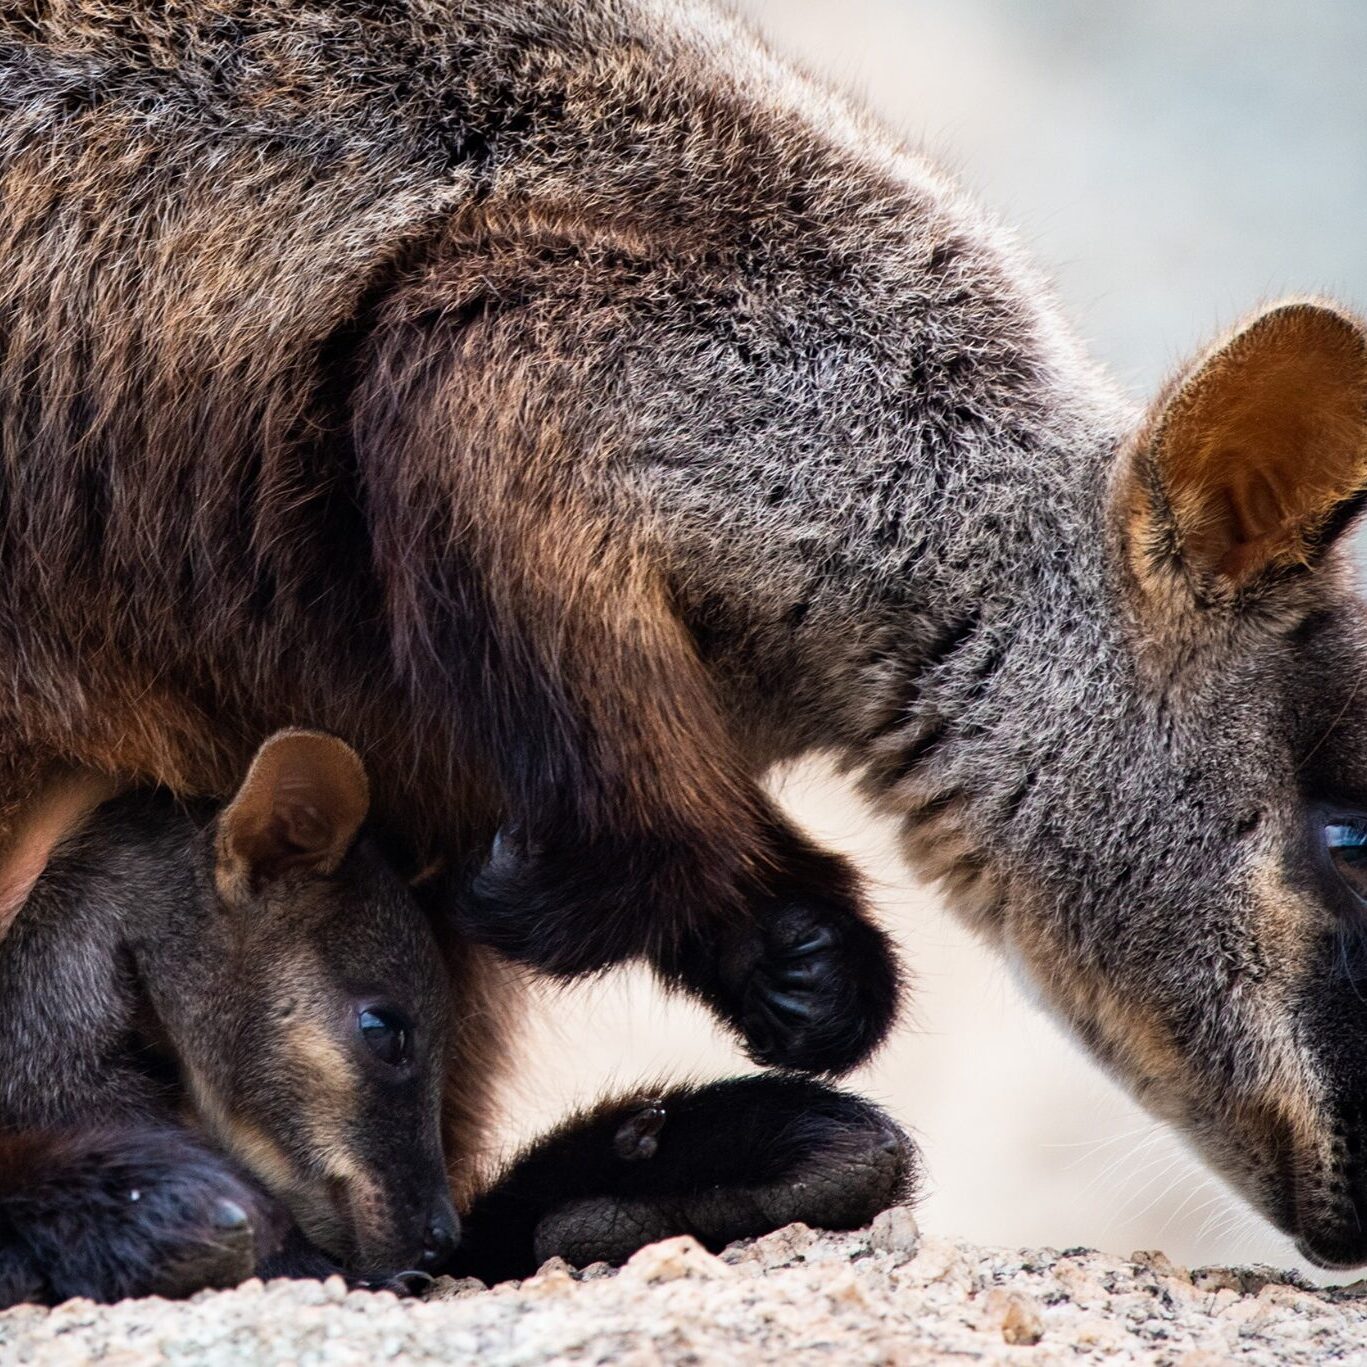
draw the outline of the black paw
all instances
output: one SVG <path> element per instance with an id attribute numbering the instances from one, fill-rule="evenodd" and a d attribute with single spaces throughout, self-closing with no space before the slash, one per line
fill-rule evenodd
<path id="1" fill-rule="evenodd" d="M 601 1261 L 617 1267 L 646 1245 L 684 1232 L 675 1213 L 653 1201 L 602 1196 L 568 1202 L 543 1218 L 536 1227 L 533 1238 L 534 1262 L 538 1267 L 551 1257 L 560 1257 L 572 1267 L 581 1268 Z"/>
<path id="2" fill-rule="evenodd" d="M 140 1129 L 53 1137 L 31 1167 L 23 1190 L 3 1202 L 9 1239 L 42 1284 L 41 1298 L 52 1304 L 76 1296 L 109 1302 L 136 1296 L 184 1297 L 201 1290 L 235 1286 L 253 1274 L 259 1258 L 281 1239 L 285 1218 L 280 1208 L 227 1162 L 184 1132 L 166 1129 Z"/>
<path id="3" fill-rule="evenodd" d="M 243 1207 L 227 1197 L 208 1196 L 203 1217 L 174 1232 L 160 1252 L 160 1265 L 153 1273 L 147 1293 L 170 1299 L 184 1298 L 201 1290 L 234 1287 L 252 1276 L 257 1263 L 256 1236 L 250 1217 Z"/>
<path id="4" fill-rule="evenodd" d="M 687 1233 L 715 1252 L 736 1239 L 761 1235 L 795 1221 L 826 1229 L 856 1229 L 915 1192 L 918 1164 L 917 1149 L 891 1118 L 863 1099 L 806 1078 L 769 1074 L 670 1091 L 663 1100 L 671 1120 L 652 1163 L 600 1173 L 596 1190 L 573 1192 L 568 1183 L 561 1189 L 568 1198 L 551 1204 L 533 1230 L 533 1266 L 555 1255 L 578 1267 L 599 1261 L 621 1263 L 647 1243 Z"/>
<path id="5" fill-rule="evenodd" d="M 772 1228 L 799 1221 L 814 1228 L 838 1230 L 862 1228 L 883 1210 L 907 1200 L 914 1190 L 919 1166 L 919 1152 L 908 1136 L 887 1117 L 865 1103 L 862 1115 L 813 1117 L 808 1153 L 795 1163 L 789 1174 L 765 1191 L 758 1203 Z"/>
<path id="6" fill-rule="evenodd" d="M 781 822 L 772 829 L 774 875 L 765 885 L 740 888 L 726 875 L 711 885 L 707 868 L 685 848 L 667 852 L 635 841 L 556 850 L 509 830 L 500 833 L 485 864 L 457 900 L 457 921 L 466 936 L 547 973 L 569 977 L 643 957 L 667 980 L 699 993 L 742 1036 L 751 1057 L 762 1064 L 818 1073 L 842 1073 L 862 1062 L 885 1036 L 897 1011 L 898 971 L 889 940 L 863 914 L 858 877 L 847 861 L 813 846 Z"/>
<path id="7" fill-rule="evenodd" d="M 862 1062 L 885 1036 L 895 1016 L 898 990 L 896 966 L 885 936 L 858 916 L 832 907 L 791 903 L 763 916 L 758 927 L 759 950 L 739 992 L 739 1025 L 750 1055 L 757 1063 L 820 1073 L 841 1073 Z"/>

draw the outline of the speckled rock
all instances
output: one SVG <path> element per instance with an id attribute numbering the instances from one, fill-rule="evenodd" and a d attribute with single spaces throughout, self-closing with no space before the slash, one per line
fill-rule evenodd
<path id="1" fill-rule="evenodd" d="M 898 1367 L 953 1359 L 1038 1364 L 1130 1361 L 1169 1365 L 1367 1363 L 1367 1301 L 1361 1287 L 1315 1290 L 1294 1274 L 1263 1267 L 1185 1270 L 1154 1251 L 1121 1258 L 1085 1250 L 1006 1250 L 971 1246 L 930 1234 L 917 1237 L 913 1222 L 886 1220 L 869 1232 L 830 1236 L 796 1225 L 712 1256 L 686 1238 L 644 1249 L 618 1274 L 597 1267 L 586 1276 L 555 1259 L 532 1278 L 487 1289 L 472 1280 L 439 1282 L 425 1301 L 400 1301 L 389 1293 L 348 1293 L 340 1283 L 255 1282 L 181 1303 L 147 1300 L 101 1308 L 79 1300 L 50 1311 L 24 1307 L 0 1315 L 0 1363 L 9 1364 L 262 1364 L 480 1363 L 489 1367 L 578 1362 L 654 1367 L 660 1364 L 840 1364 Z"/>

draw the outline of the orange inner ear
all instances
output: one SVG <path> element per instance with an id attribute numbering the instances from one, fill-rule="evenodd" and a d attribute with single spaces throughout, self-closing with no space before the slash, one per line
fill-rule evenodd
<path id="1" fill-rule="evenodd" d="M 1183 555 L 1196 568 L 1242 582 L 1272 564 L 1305 562 L 1315 535 L 1335 509 L 1367 485 L 1367 340 L 1353 321 L 1330 309 L 1313 305 L 1288 305 L 1264 314 L 1207 359 L 1179 388 L 1161 416 L 1152 449 L 1178 526 Z"/>

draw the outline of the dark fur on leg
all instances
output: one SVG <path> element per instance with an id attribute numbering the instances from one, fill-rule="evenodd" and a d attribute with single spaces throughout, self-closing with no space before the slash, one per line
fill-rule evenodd
<path id="1" fill-rule="evenodd" d="M 261 1251 L 268 1254 L 282 1238 L 287 1217 L 274 1202 L 224 1160 L 182 1129 L 146 1126 L 71 1133 L 27 1133 L 0 1138 L 0 1307 L 25 1301 L 54 1305 L 77 1295 L 106 1303 L 139 1295 L 184 1296 L 205 1288 L 235 1285 L 252 1274 Z"/>
<path id="2" fill-rule="evenodd" d="M 671 939 L 650 938 L 652 922 L 632 897 L 586 920 L 580 915 L 586 897 L 614 898 L 618 875 L 633 863 L 643 865 L 631 882 L 666 905 L 689 902 L 685 880 L 670 877 L 689 862 L 672 865 L 665 852 L 630 846 L 588 857 L 582 848 L 557 859 L 506 831 L 461 901 L 463 930 L 513 958 L 565 977 L 635 957 L 647 959 L 666 982 L 697 994 L 737 1033 L 751 1057 L 762 1065 L 838 1075 L 860 1064 L 884 1040 L 897 1014 L 901 980 L 891 941 L 867 918 L 858 874 L 844 858 L 815 847 L 774 811 L 767 821 L 768 868 L 743 883 L 744 905 L 703 925 L 681 925 Z M 595 933 L 612 926 L 610 938 Z"/>
<path id="3" fill-rule="evenodd" d="M 541 972 L 567 979 L 637 959 L 655 963 L 682 933 L 676 922 L 691 926 L 700 921 L 699 908 L 721 907 L 739 919 L 745 915 L 738 895 L 727 885 L 728 875 L 700 873 L 692 850 L 662 841 L 600 839 L 590 844 L 576 834 L 554 840 L 527 841 L 515 830 L 504 828 L 496 839 L 489 858 L 457 899 L 460 928 L 465 935 Z M 728 917 L 708 913 L 693 933 L 710 940 Z"/>
<path id="4" fill-rule="evenodd" d="M 669 1090 L 657 1096 L 611 1101 L 566 1123 L 531 1147 L 469 1211 L 457 1270 L 492 1282 L 530 1274 L 545 1259 L 556 1254 L 579 1266 L 596 1261 L 621 1262 L 642 1245 L 673 1235 L 691 1234 L 711 1250 L 798 1221 L 830 1229 L 859 1228 L 884 1208 L 908 1199 L 917 1187 L 917 1149 L 886 1114 L 860 1098 L 809 1079 L 774 1074 Z"/>

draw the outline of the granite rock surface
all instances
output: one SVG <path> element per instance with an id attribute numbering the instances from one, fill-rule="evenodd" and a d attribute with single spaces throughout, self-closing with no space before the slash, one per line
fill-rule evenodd
<path id="1" fill-rule="evenodd" d="M 1118 1257 L 1087 1250 L 991 1249 L 919 1232 L 909 1211 L 894 1210 L 860 1233 L 824 1234 L 796 1225 L 712 1256 L 687 1237 L 649 1246 L 616 1273 L 602 1266 L 576 1271 L 554 1260 L 526 1281 L 493 1287 L 442 1279 L 422 1300 L 401 1300 L 387 1292 L 349 1292 L 342 1282 L 249 1284 L 177 1304 L 151 1299 L 104 1307 L 76 1300 L 52 1311 L 23 1306 L 0 1315 L 0 1362 L 7 1364 L 295 1364 L 466 1363 L 503 1367 L 548 1363 L 677 1364 L 910 1364 L 961 1361 L 1043 1364 L 1129 1361 L 1174 1365 L 1367 1363 L 1367 1285 L 1316 1290 L 1294 1274 L 1265 1267 L 1184 1269 L 1154 1251 Z"/>

